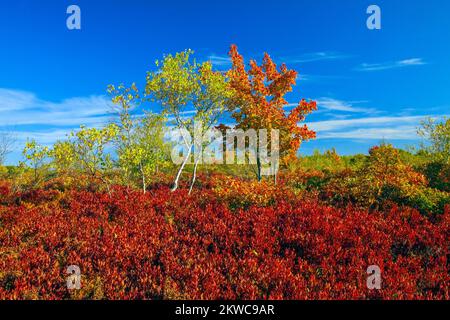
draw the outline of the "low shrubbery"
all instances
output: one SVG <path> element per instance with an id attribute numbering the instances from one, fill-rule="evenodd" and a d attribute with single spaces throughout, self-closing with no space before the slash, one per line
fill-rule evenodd
<path id="1" fill-rule="evenodd" d="M 437 189 L 441 191 L 450 192 L 450 164 L 446 164 L 442 162 L 429 162 L 422 166 L 421 170 L 423 171 L 429 182 L 430 187 Z"/>
<path id="2" fill-rule="evenodd" d="M 19 194 L 12 193 L 7 185 L 1 184 L 0 191 L 4 202 L 0 204 L 0 298 L 28 299 L 32 298 L 51 299 L 83 298 L 98 299 L 301 299 L 412 299 L 449 299 L 447 259 L 450 212 L 443 214 L 433 223 L 413 209 L 393 207 L 383 212 L 362 210 L 349 206 L 344 209 L 335 209 L 310 200 L 285 199 L 274 191 L 273 198 L 277 205 L 265 200 L 260 204 L 246 206 L 246 210 L 233 206 L 233 210 L 217 198 L 216 191 L 196 190 L 190 199 L 186 188 L 172 194 L 167 187 L 161 187 L 146 194 L 121 187 L 113 188 L 112 194 L 83 191 L 38 190 Z M 381 266 L 383 283 L 381 291 L 371 291 L 366 288 L 367 266 L 375 264 Z M 82 273 L 82 290 L 69 291 L 66 287 L 66 270 L 69 265 L 78 265 Z M 236 185 L 242 191 L 244 181 Z M 228 199 L 234 200 L 238 193 L 234 193 Z M 258 203 L 259 199 L 249 201 Z"/>
<path id="3" fill-rule="evenodd" d="M 290 189 L 283 185 L 276 185 L 270 182 L 264 181 L 258 182 L 254 180 L 248 180 L 232 178 L 233 177 L 220 175 L 218 176 L 213 176 L 211 183 L 213 191 L 218 201 L 228 204 L 230 209 L 234 210 L 241 209 L 245 210 L 252 206 L 260 207 L 273 206 L 281 199 L 285 200 L 290 199 L 294 196 Z"/>
<path id="4" fill-rule="evenodd" d="M 307 192 L 318 195 L 321 200 L 328 204 L 344 207 L 350 204 L 363 209 L 375 210 L 390 206 L 394 203 L 401 206 L 408 206 L 416 209 L 426 216 L 433 217 L 444 212 L 446 205 L 450 204 L 450 195 L 446 188 L 446 182 L 449 178 L 446 174 L 446 166 L 437 166 L 432 163 L 416 168 L 402 160 L 406 156 L 390 145 L 385 144 L 373 148 L 369 151 L 369 155 L 364 158 L 359 157 L 356 161 L 336 158 L 330 158 L 330 154 L 311 156 L 308 161 L 314 160 L 320 164 L 306 162 L 306 169 L 300 166 L 285 172 L 282 180 L 294 190 Z M 314 169 L 315 167 L 323 169 L 320 170 Z"/>

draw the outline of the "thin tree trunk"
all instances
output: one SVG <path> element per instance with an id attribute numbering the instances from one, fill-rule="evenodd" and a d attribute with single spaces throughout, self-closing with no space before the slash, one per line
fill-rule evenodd
<path id="1" fill-rule="evenodd" d="M 143 193 L 146 194 L 146 181 L 144 172 L 143 167 L 141 162 L 140 164 L 140 172 L 141 170 L 142 181 Z"/>
<path id="2" fill-rule="evenodd" d="M 174 184 L 171 190 L 173 192 L 178 189 L 178 185 L 181 174 L 192 152 L 192 144 L 189 148 L 189 149 L 188 153 L 183 162 L 179 170 L 175 179 Z"/>
<path id="3" fill-rule="evenodd" d="M 143 173 L 142 175 L 143 191 L 144 194 L 146 194 L 147 188 L 146 183 L 145 176 Z"/>
<path id="4" fill-rule="evenodd" d="M 258 182 L 261 182 L 261 161 L 259 157 L 259 154 L 257 157 L 257 178 Z"/>
<path id="5" fill-rule="evenodd" d="M 199 163 L 200 159 L 200 156 L 195 162 L 194 167 L 193 176 L 191 184 L 189 191 L 189 195 L 190 195 L 193 189 L 193 187 L 195 183 L 196 179 L 196 175 L 197 167 Z"/>

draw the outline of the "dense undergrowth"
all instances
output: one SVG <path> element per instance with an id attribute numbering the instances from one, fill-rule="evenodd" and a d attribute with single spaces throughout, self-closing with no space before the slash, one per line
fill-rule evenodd
<path id="1" fill-rule="evenodd" d="M 448 242 L 450 211 L 448 207 L 433 220 L 416 210 L 394 204 L 382 211 L 361 209 L 349 204 L 342 208 L 332 207 L 321 202 L 311 194 L 302 196 L 281 186 L 266 190 L 264 196 L 253 187 L 258 183 L 229 178 L 226 182 L 218 176 L 204 180 L 190 197 L 185 187 L 171 194 L 167 186 L 155 185 L 147 193 L 120 186 L 113 187 L 112 192 L 65 189 L 58 181 L 40 189 L 14 192 L 6 182 L 0 183 L 0 299 L 64 299 L 77 298 L 100 299 L 397 299 L 449 299 Z M 78 265 L 82 273 L 82 289 L 71 291 L 66 288 L 66 270 L 69 265 Z M 382 290 L 368 290 L 366 284 L 368 265 L 379 265 L 382 271 Z"/>

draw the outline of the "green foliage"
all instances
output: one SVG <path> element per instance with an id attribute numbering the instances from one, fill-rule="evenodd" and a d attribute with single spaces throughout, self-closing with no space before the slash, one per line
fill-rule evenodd
<path id="1" fill-rule="evenodd" d="M 411 193 L 406 192 L 399 187 L 391 186 L 384 186 L 381 199 L 393 201 L 397 204 L 411 207 L 417 209 L 421 214 L 433 217 L 443 213 L 446 205 L 450 204 L 450 194 L 448 193 L 425 187 L 418 187 Z"/>
<path id="2" fill-rule="evenodd" d="M 210 62 L 205 62 L 200 64 L 190 58 L 194 52 L 191 50 L 187 50 L 173 55 L 166 55 L 162 61 L 155 61 L 160 70 L 147 73 L 147 80 L 145 92 L 147 98 L 153 101 L 161 103 L 166 113 L 175 116 L 175 123 L 178 127 L 186 129 L 193 135 L 194 125 L 195 122 L 202 123 L 204 131 L 208 129 L 217 122 L 218 117 L 225 111 L 225 103 L 231 94 L 227 86 L 227 79 L 222 73 L 214 71 Z M 194 108 L 193 116 L 189 117 L 184 112 L 188 108 Z"/>
<path id="3" fill-rule="evenodd" d="M 398 188 L 404 197 L 408 197 L 417 193 L 418 189 L 426 185 L 426 180 L 423 175 L 417 172 L 409 165 L 403 162 L 399 150 L 388 144 L 374 147 L 370 149 L 366 164 L 360 169 L 356 171 L 355 188 L 357 198 L 361 197 L 372 206 L 380 206 L 386 198 L 382 196 L 386 188 Z"/>
<path id="4" fill-rule="evenodd" d="M 132 178 L 140 180 L 144 192 L 146 192 L 148 183 L 155 175 L 159 170 L 164 169 L 170 166 L 170 145 L 164 141 L 165 125 L 166 120 L 164 116 L 147 112 L 144 117 L 136 121 L 128 144 L 124 145 L 122 144 L 119 148 L 118 159 L 119 157 L 119 167 L 129 174 Z M 119 145 L 124 142 L 119 141 Z"/>
<path id="5" fill-rule="evenodd" d="M 147 112 L 144 117 L 139 120 L 136 130 L 134 133 L 135 137 L 135 147 L 137 151 L 136 162 L 139 163 L 139 167 L 143 167 L 147 174 L 148 175 L 152 174 L 158 171 L 158 168 L 162 169 L 170 166 L 170 149 L 171 145 L 164 140 L 164 136 L 166 132 L 166 117 L 162 115 Z"/>
<path id="6" fill-rule="evenodd" d="M 23 150 L 22 153 L 25 159 L 26 160 L 19 165 L 24 168 L 24 171 L 29 168 L 31 168 L 33 175 L 33 185 L 36 186 L 41 182 L 45 175 L 44 173 L 48 166 L 47 162 L 49 154 L 49 147 L 40 145 L 33 139 L 27 141 Z"/>
<path id="7" fill-rule="evenodd" d="M 96 180 L 100 180 L 108 189 L 112 182 L 110 176 L 113 171 L 114 165 L 111 152 L 107 149 L 112 144 L 118 133 L 118 126 L 111 124 L 100 129 L 81 126 L 80 130 L 71 132 L 67 141 L 57 142 L 54 147 L 49 153 L 53 160 L 52 164 L 59 174 L 65 173 L 69 173 L 74 169 L 88 176 L 91 181 Z"/>
<path id="8" fill-rule="evenodd" d="M 430 187 L 443 191 L 450 192 L 450 164 L 446 164 L 442 162 L 436 161 L 432 161 L 434 162 L 429 162 L 421 166 L 421 169 L 427 178 Z"/>
<path id="9" fill-rule="evenodd" d="M 216 124 L 221 114 L 225 111 L 227 99 L 232 95 L 228 89 L 226 77 L 222 73 L 214 71 L 210 62 L 198 63 L 191 58 L 193 51 L 187 50 L 173 55 L 166 55 L 162 61 L 155 61 L 159 71 L 148 73 L 145 91 L 147 99 L 161 104 L 164 112 L 174 117 L 174 123 L 178 129 L 186 131 L 193 137 L 198 133 L 204 133 Z M 199 151 L 203 146 L 199 145 L 194 146 L 194 142 L 184 135 L 184 143 L 188 151 L 175 179 L 173 190 L 177 188 L 180 175 L 189 159 L 194 147 Z M 194 167 L 194 173 L 192 181 L 192 186 L 195 181 L 195 172 L 200 158 L 201 152 L 195 152 Z"/>
<path id="10" fill-rule="evenodd" d="M 8 175 L 8 168 L 4 166 L 0 165 L 0 179 L 6 179 Z"/>
<path id="11" fill-rule="evenodd" d="M 49 153 L 52 160 L 51 166 L 56 170 L 58 175 L 65 175 L 70 173 L 74 171 L 78 168 L 77 163 L 77 156 L 74 143 L 70 141 L 57 141 L 53 146 Z"/>
<path id="12" fill-rule="evenodd" d="M 420 150 L 419 154 L 426 156 L 428 161 L 420 165 L 421 170 L 423 171 L 427 178 L 431 187 L 443 191 L 450 192 L 450 119 L 445 117 L 441 122 L 431 119 L 422 122 L 422 126 L 418 131 L 419 135 L 426 139 L 427 143 L 422 144 L 422 150 Z"/>
<path id="13" fill-rule="evenodd" d="M 42 166 L 44 162 L 48 155 L 49 149 L 48 147 L 40 145 L 33 139 L 26 142 L 25 147 L 23 151 L 23 155 L 31 167 L 34 168 Z"/>
<path id="14" fill-rule="evenodd" d="M 422 122 L 422 127 L 418 130 L 418 134 L 424 138 L 429 142 L 422 145 L 422 149 L 436 162 L 441 162 L 445 164 L 450 164 L 450 120 L 445 117 L 442 122 L 438 122 L 432 119 L 431 118 L 427 120 Z"/>
<path id="15" fill-rule="evenodd" d="M 334 148 L 326 151 L 322 154 L 318 149 L 314 150 L 313 154 L 309 156 L 301 156 L 296 160 L 290 161 L 286 167 L 290 170 L 295 170 L 301 168 L 304 170 L 319 170 L 327 172 L 341 170 L 348 166 L 347 161 L 345 161 L 345 157 L 339 156 Z"/>
<path id="16" fill-rule="evenodd" d="M 169 145 L 164 139 L 167 119 L 164 114 L 155 114 L 147 111 L 143 117 L 133 117 L 131 113 L 134 108 L 138 106 L 143 102 L 140 94 L 134 82 L 129 89 L 123 85 L 115 86 L 109 86 L 108 91 L 113 96 L 112 99 L 117 108 L 118 120 L 117 124 L 118 128 L 118 132 L 115 142 L 118 159 L 118 165 L 123 173 L 126 185 L 130 185 L 132 181 L 139 181 L 142 187 L 144 192 L 146 192 L 148 181 L 160 170 L 169 166 L 169 160 L 170 150 Z"/>

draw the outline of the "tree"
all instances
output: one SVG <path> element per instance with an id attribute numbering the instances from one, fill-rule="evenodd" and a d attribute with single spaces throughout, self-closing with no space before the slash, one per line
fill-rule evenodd
<path id="1" fill-rule="evenodd" d="M 430 118 L 426 120 L 421 123 L 422 127 L 418 129 L 418 134 L 422 137 L 427 140 L 427 143 L 422 144 L 422 149 L 432 157 L 434 161 L 440 162 L 449 165 L 450 163 L 450 118 L 444 117 L 442 122 L 438 122 Z"/>
<path id="2" fill-rule="evenodd" d="M 11 134 L 4 132 L 0 132 L 0 167 L 6 161 L 6 157 L 12 150 L 15 140 Z"/>
<path id="3" fill-rule="evenodd" d="M 118 133 L 115 141 L 119 167 L 124 173 L 127 186 L 132 178 L 138 178 L 141 182 L 144 194 L 146 193 L 148 181 L 160 168 L 166 166 L 169 158 L 169 144 L 163 140 L 166 130 L 165 124 L 167 120 L 164 114 L 157 114 L 150 112 L 145 112 L 145 116 L 132 116 L 131 112 L 135 108 L 145 102 L 145 97 L 142 99 L 138 89 L 134 83 L 128 88 L 123 85 L 116 86 L 109 85 L 108 92 L 113 95 L 112 100 L 116 107 L 118 118 L 116 124 L 118 128 Z"/>
<path id="4" fill-rule="evenodd" d="M 170 157 L 170 145 L 164 139 L 166 128 L 165 124 L 166 120 L 165 116 L 148 112 L 140 119 L 135 132 L 134 133 L 134 142 L 131 148 L 134 160 L 133 161 L 140 175 L 142 184 L 143 191 L 145 194 L 147 187 L 147 181 L 162 169 L 168 166 Z"/>
<path id="5" fill-rule="evenodd" d="M 51 165 L 53 169 L 55 169 L 58 175 L 63 176 L 75 172 L 78 168 L 76 158 L 75 148 L 74 144 L 70 141 L 57 141 L 53 146 L 53 148 L 49 151 L 49 155 L 52 160 Z"/>
<path id="6" fill-rule="evenodd" d="M 42 177 L 41 173 L 41 169 L 46 165 L 46 160 L 49 155 L 49 148 L 45 146 L 40 145 L 34 140 L 27 141 L 24 148 L 22 153 L 26 161 L 21 163 L 21 166 L 28 165 L 33 171 L 33 183 L 36 187 L 41 181 Z"/>
<path id="7" fill-rule="evenodd" d="M 232 45 L 229 54 L 232 60 L 232 67 L 228 74 L 232 97 L 229 102 L 230 110 L 234 110 L 232 115 L 237 123 L 236 128 L 246 130 L 253 129 L 257 131 L 261 129 L 267 129 L 270 136 L 273 128 L 279 131 L 279 154 L 281 161 L 285 163 L 295 156 L 302 142 L 315 138 L 316 134 L 305 125 L 299 127 L 298 123 L 305 120 L 306 115 L 317 109 L 316 102 L 302 100 L 287 114 L 284 108 L 290 105 L 285 99 L 285 95 L 291 91 L 296 82 L 297 72 L 288 69 L 284 63 L 278 68 L 267 53 L 264 56 L 262 64 L 258 65 L 254 60 L 250 60 L 250 69 L 246 70 L 243 57 L 239 54 L 236 46 Z M 256 152 L 256 174 L 259 181 L 261 180 L 261 172 L 262 166 L 260 146 Z M 257 138 L 261 142 L 261 137 Z"/>
<path id="8" fill-rule="evenodd" d="M 101 129 L 93 128 L 86 128 L 85 126 L 81 126 L 80 130 L 76 132 L 72 132 L 69 136 L 68 144 L 66 146 L 72 150 L 75 161 L 78 167 L 89 175 L 93 179 L 100 179 L 110 192 L 110 180 L 107 175 L 113 170 L 113 163 L 111 154 L 107 149 L 110 144 L 114 141 L 118 133 L 118 128 L 115 124 L 110 124 Z"/>
<path id="9" fill-rule="evenodd" d="M 126 185 L 128 186 L 133 175 L 134 163 L 134 156 L 132 151 L 133 139 L 133 131 L 135 126 L 135 122 L 132 117 L 131 110 L 139 104 L 141 99 L 140 94 L 134 82 L 130 87 L 126 87 L 121 83 L 117 88 L 113 85 L 108 86 L 108 93 L 112 95 L 112 101 L 118 114 L 118 121 L 114 122 L 117 125 L 118 131 L 115 141 L 118 157 L 118 164 L 122 171 L 123 171 Z"/>
<path id="10" fill-rule="evenodd" d="M 429 160 L 425 165 L 424 170 L 429 182 L 429 186 L 443 191 L 450 191 L 450 118 L 443 117 L 443 121 L 439 122 L 430 118 L 422 122 L 422 127 L 418 129 L 418 134 L 426 140 L 426 142 L 422 144 L 422 149 L 420 153 L 425 154 Z"/>
<path id="11" fill-rule="evenodd" d="M 165 112 L 173 117 L 176 128 L 182 132 L 182 136 L 187 152 L 174 180 L 172 191 L 177 189 L 181 174 L 194 151 L 194 168 L 190 191 L 195 183 L 197 167 L 202 158 L 203 141 L 196 141 L 190 138 L 196 136 L 196 132 L 205 133 L 215 125 L 219 117 L 226 110 L 226 101 L 232 95 L 228 89 L 226 77 L 222 73 L 213 71 L 211 62 L 198 63 L 191 59 L 193 51 L 187 50 L 173 55 L 166 55 L 162 61 L 156 61 L 159 71 L 147 73 L 146 94 L 150 100 L 161 103 Z"/>

